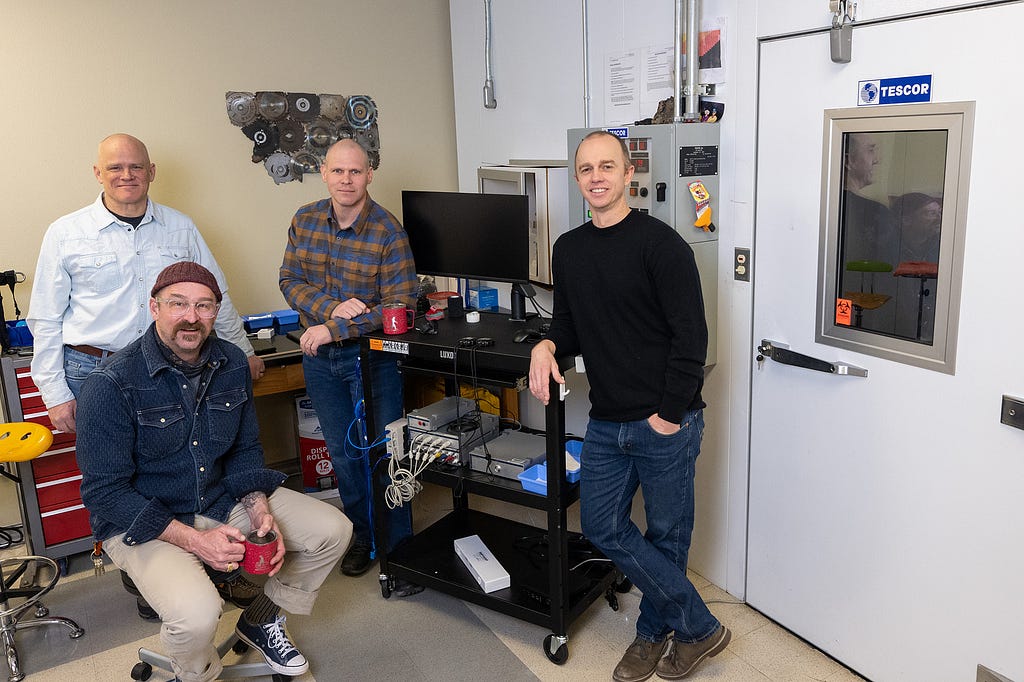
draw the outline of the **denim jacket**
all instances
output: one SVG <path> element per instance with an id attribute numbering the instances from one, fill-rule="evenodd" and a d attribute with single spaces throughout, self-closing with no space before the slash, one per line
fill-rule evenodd
<path id="1" fill-rule="evenodd" d="M 286 475 L 265 468 L 252 393 L 250 372 L 246 357 L 237 347 L 214 337 L 209 361 L 196 391 L 182 373 L 167 362 L 157 345 L 155 325 L 151 325 L 144 335 L 120 351 L 86 379 L 77 406 L 77 460 L 83 476 L 81 493 L 95 538 L 100 541 L 122 532 L 126 544 L 133 545 L 156 539 L 174 519 L 192 526 L 196 513 L 223 522 L 237 501 L 254 490 L 271 494 L 283 481 Z"/>

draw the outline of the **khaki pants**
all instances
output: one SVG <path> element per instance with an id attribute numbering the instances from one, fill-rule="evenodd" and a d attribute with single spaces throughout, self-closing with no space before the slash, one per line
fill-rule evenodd
<path id="1" fill-rule="evenodd" d="M 161 639 L 167 655 L 171 658 L 175 674 L 184 682 L 206 682 L 216 679 L 223 668 L 213 642 L 223 603 L 198 556 L 160 539 L 128 547 L 120 534 L 105 540 L 104 548 L 113 563 L 128 573 L 144 598 L 162 616 Z M 328 504 L 289 489 L 279 488 L 269 497 L 270 509 L 281 531 L 287 552 L 281 571 L 265 583 L 264 593 L 286 612 L 304 615 L 310 614 L 320 587 L 349 546 L 353 525 L 338 509 Z M 241 504 L 236 504 L 227 522 L 247 534 L 250 530 L 249 516 Z M 215 527 L 220 523 L 197 515 L 194 527 L 201 531 Z"/>

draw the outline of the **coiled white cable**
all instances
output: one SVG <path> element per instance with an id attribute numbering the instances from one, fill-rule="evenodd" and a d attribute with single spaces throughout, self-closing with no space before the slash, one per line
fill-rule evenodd
<path id="1" fill-rule="evenodd" d="M 412 440 L 409 447 L 409 468 L 404 468 L 397 458 L 393 456 L 389 459 L 388 472 L 392 482 L 388 485 L 385 491 L 385 501 L 389 509 L 394 509 L 411 500 L 422 488 L 422 484 L 416 479 L 427 467 L 432 462 L 440 456 L 444 442 L 443 438 L 433 436 L 427 433 L 422 433 Z"/>

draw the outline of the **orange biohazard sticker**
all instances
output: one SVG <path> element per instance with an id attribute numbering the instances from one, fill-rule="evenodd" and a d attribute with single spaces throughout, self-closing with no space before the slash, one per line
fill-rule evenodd
<path id="1" fill-rule="evenodd" d="M 852 302 L 850 299 L 838 298 L 836 303 L 835 316 L 835 323 L 838 325 L 851 325 Z"/>

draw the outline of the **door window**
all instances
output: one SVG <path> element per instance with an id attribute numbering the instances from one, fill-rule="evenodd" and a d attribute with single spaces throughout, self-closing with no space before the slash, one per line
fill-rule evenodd
<path id="1" fill-rule="evenodd" d="M 819 281 L 818 342 L 951 373 L 955 365 L 956 324 L 958 312 L 973 107 L 972 103 L 826 111 L 825 123 L 821 271 Z"/>

